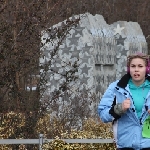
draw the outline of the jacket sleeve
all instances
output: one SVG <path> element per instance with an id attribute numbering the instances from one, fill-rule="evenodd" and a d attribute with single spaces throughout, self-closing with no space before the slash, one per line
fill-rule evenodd
<path id="1" fill-rule="evenodd" d="M 111 122 L 121 117 L 114 112 L 114 107 L 116 104 L 116 96 L 114 90 L 116 86 L 116 83 L 114 82 L 112 83 L 111 83 L 106 91 L 102 97 L 98 106 L 98 114 L 102 122 L 108 123 L 106 122 Z"/>

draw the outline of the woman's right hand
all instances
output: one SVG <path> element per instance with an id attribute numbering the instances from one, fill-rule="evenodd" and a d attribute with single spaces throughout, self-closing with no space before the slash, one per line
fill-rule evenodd
<path id="1" fill-rule="evenodd" d="M 129 98 L 127 99 L 125 99 L 122 103 L 122 107 L 123 111 L 125 111 L 130 108 L 131 102 Z"/>

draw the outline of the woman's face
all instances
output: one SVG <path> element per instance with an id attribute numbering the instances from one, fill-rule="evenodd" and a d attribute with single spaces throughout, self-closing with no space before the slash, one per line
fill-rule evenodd
<path id="1" fill-rule="evenodd" d="M 143 83 L 145 80 L 146 69 L 146 65 L 144 60 L 140 58 L 135 58 L 131 60 L 130 64 L 129 68 L 130 66 L 130 74 L 132 78 L 132 80 L 135 85 L 139 85 Z"/>

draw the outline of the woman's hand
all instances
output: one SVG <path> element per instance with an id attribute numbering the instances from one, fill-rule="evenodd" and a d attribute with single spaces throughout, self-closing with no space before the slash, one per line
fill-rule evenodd
<path id="1" fill-rule="evenodd" d="M 130 108 L 130 105 L 131 103 L 129 98 L 125 100 L 122 102 L 122 107 L 123 111 L 125 111 Z"/>

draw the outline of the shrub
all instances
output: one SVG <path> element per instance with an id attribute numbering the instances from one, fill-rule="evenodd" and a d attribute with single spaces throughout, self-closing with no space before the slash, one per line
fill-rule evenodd
<path id="1" fill-rule="evenodd" d="M 54 137 L 56 138 L 50 142 L 47 142 L 42 146 L 43 150 L 115 150 L 115 144 L 111 143 L 111 144 L 108 143 L 104 144 L 98 143 L 100 144 L 94 143 L 89 144 L 71 143 L 67 143 L 64 141 L 62 139 L 84 139 L 82 138 L 91 139 L 99 139 L 103 138 L 104 139 L 113 138 L 113 135 L 111 131 L 110 132 L 111 124 L 105 124 L 100 121 L 97 122 L 93 119 L 89 119 L 85 121 L 83 125 L 83 129 L 82 131 L 74 130 L 70 130 L 72 131 L 68 133 L 67 131 L 61 134 L 61 140 L 58 136 Z"/>

